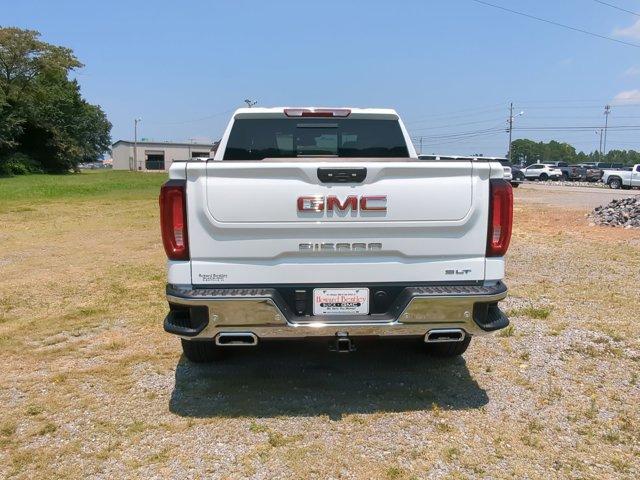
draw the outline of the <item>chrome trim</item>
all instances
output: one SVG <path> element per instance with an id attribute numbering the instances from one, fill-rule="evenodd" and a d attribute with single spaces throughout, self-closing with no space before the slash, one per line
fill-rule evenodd
<path id="1" fill-rule="evenodd" d="M 226 347 L 247 347 L 256 346 L 258 343 L 258 337 L 254 334 L 250 332 L 221 332 L 216 335 L 215 340 L 215 344 L 219 346 Z M 251 339 L 251 343 L 240 342 L 236 343 L 229 343 L 221 342 L 221 338 L 222 339 L 227 337 L 242 337 Z"/>
<path id="2" fill-rule="evenodd" d="M 454 329 L 435 329 L 429 330 L 425 336 L 424 341 L 427 343 L 435 343 L 456 342 L 460 342 L 464 340 L 466 336 L 464 330 L 458 328 Z M 430 337 L 435 334 L 447 334 L 453 336 L 459 335 L 459 338 L 452 338 L 450 337 L 442 339 L 440 338 L 432 338 Z"/>
<path id="3" fill-rule="evenodd" d="M 498 302 L 506 297 L 507 291 L 498 294 L 490 295 L 444 296 L 414 297 L 407 306 L 398 319 L 404 323 L 431 323 L 438 322 L 446 318 L 451 323 L 456 323 L 465 324 L 469 323 L 478 328 L 473 319 L 473 308 L 474 304 L 479 302 L 488 303 Z"/>
<path id="4" fill-rule="evenodd" d="M 492 303 L 504 299 L 507 294 L 506 288 L 501 284 L 504 289 L 494 294 L 483 294 L 468 286 L 469 293 L 459 294 L 442 294 L 450 287 L 416 287 L 417 294 L 398 317 L 393 321 L 375 322 L 312 321 L 301 323 L 291 323 L 275 303 L 267 290 L 253 289 L 242 295 L 239 291 L 225 297 L 218 290 L 208 297 L 202 290 L 195 290 L 189 295 L 177 295 L 167 294 L 167 299 L 170 303 L 193 306 L 204 305 L 209 308 L 209 324 L 196 336 L 183 338 L 200 339 L 214 339 L 221 333 L 247 333 L 255 335 L 258 339 L 275 338 L 333 337 L 339 332 L 347 332 L 349 336 L 416 336 L 425 337 L 429 331 L 440 329 L 458 329 L 463 331 L 465 335 L 480 335 L 487 334 L 473 321 L 473 307 L 475 303 Z"/>

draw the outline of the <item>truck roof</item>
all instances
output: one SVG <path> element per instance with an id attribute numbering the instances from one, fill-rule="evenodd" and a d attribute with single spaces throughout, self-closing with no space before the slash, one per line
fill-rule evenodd
<path id="1" fill-rule="evenodd" d="M 350 110 L 349 116 L 367 117 L 372 116 L 385 116 L 395 118 L 400 118 L 395 109 L 381 108 L 368 108 L 346 107 L 319 107 L 315 106 L 293 107 L 286 107 L 266 107 L 238 108 L 233 115 L 234 118 L 241 117 L 254 117 L 258 116 L 263 117 L 280 117 L 285 116 L 285 109 L 324 110 Z"/>

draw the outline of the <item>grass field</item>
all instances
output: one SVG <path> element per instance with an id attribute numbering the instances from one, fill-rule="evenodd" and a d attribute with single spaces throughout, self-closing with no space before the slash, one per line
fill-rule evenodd
<path id="1" fill-rule="evenodd" d="M 157 192 L 166 175 L 122 172 L 99 172 L 65 176 L 35 176 L 0 179 L 0 351 L 0 478 L 41 479 L 64 478 L 338 478 L 395 479 L 428 478 L 640 478 L 640 301 L 640 232 L 588 226 L 582 208 L 553 209 L 521 202 L 531 192 L 516 190 L 516 224 L 506 277 L 512 293 L 503 306 L 512 317 L 512 326 L 498 335 L 474 339 L 465 358 L 450 362 L 426 358 L 414 345 L 401 343 L 363 344 L 357 353 L 345 356 L 328 353 L 322 346 L 277 344 L 231 356 L 225 364 L 194 367 L 181 357 L 178 340 L 161 331 L 164 314 L 164 258 L 158 228 Z"/>
<path id="2" fill-rule="evenodd" d="M 158 187 L 167 177 L 167 173 L 149 173 L 141 174 L 125 171 L 93 171 L 89 170 L 80 174 L 70 175 L 36 175 L 20 176 L 9 178 L 0 178 L 0 201 L 3 206 L 8 203 L 16 203 L 20 205 L 58 200 L 104 199 L 109 198 L 121 200 L 134 198 L 147 199 L 158 193 Z"/>

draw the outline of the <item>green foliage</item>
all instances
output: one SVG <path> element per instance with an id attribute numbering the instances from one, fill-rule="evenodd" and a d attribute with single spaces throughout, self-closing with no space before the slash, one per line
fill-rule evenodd
<path id="1" fill-rule="evenodd" d="M 0 175 L 4 176 L 23 175 L 33 173 L 41 173 L 42 171 L 40 164 L 27 155 L 19 152 L 15 152 L 7 155 L 5 158 L 4 162 L 0 163 Z"/>
<path id="2" fill-rule="evenodd" d="M 568 143 L 558 142 L 553 140 L 547 143 L 543 142 L 537 142 L 527 139 L 518 139 L 512 142 L 512 163 L 529 165 L 534 163 L 563 161 L 572 164 L 590 162 L 602 162 L 621 163 L 627 165 L 634 165 L 640 162 L 640 152 L 632 150 L 611 150 L 603 155 L 596 151 L 590 153 L 580 152 L 576 152 L 575 148 Z"/>
<path id="3" fill-rule="evenodd" d="M 517 139 L 512 144 L 512 157 L 515 162 L 520 163 L 531 164 L 539 162 L 564 161 L 569 162 L 573 162 L 577 155 L 574 147 L 568 144 L 555 141 L 550 141 L 549 143 L 541 142 L 537 142 L 527 139 Z"/>
<path id="4" fill-rule="evenodd" d="M 72 69 L 83 67 L 70 49 L 48 44 L 39 40 L 39 32 L 14 28 L 0 28 L 0 121 L 0 174 L 28 173 L 31 169 L 14 168 L 10 164 L 16 153 L 25 154 L 39 164 L 39 170 L 52 173 L 63 173 L 75 170 L 80 162 L 97 160 L 109 147 L 111 126 L 100 107 L 87 103 L 82 97 L 76 80 L 69 80 L 68 75 Z"/>

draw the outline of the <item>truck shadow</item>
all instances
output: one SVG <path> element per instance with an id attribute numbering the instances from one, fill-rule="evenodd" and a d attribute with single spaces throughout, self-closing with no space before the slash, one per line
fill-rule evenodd
<path id="1" fill-rule="evenodd" d="M 426 356 L 417 342 L 389 340 L 358 343 L 358 351 L 348 354 L 329 353 L 325 344 L 298 342 L 266 342 L 254 349 L 237 348 L 222 362 L 209 365 L 193 365 L 182 356 L 176 368 L 175 383 L 169 406 L 170 412 L 187 417 L 236 417 L 313 416 L 326 415 L 335 420 L 347 414 L 425 410 L 435 405 L 443 409 L 475 409 L 488 403 L 488 395 L 471 377 L 463 358 L 443 360 Z"/>

